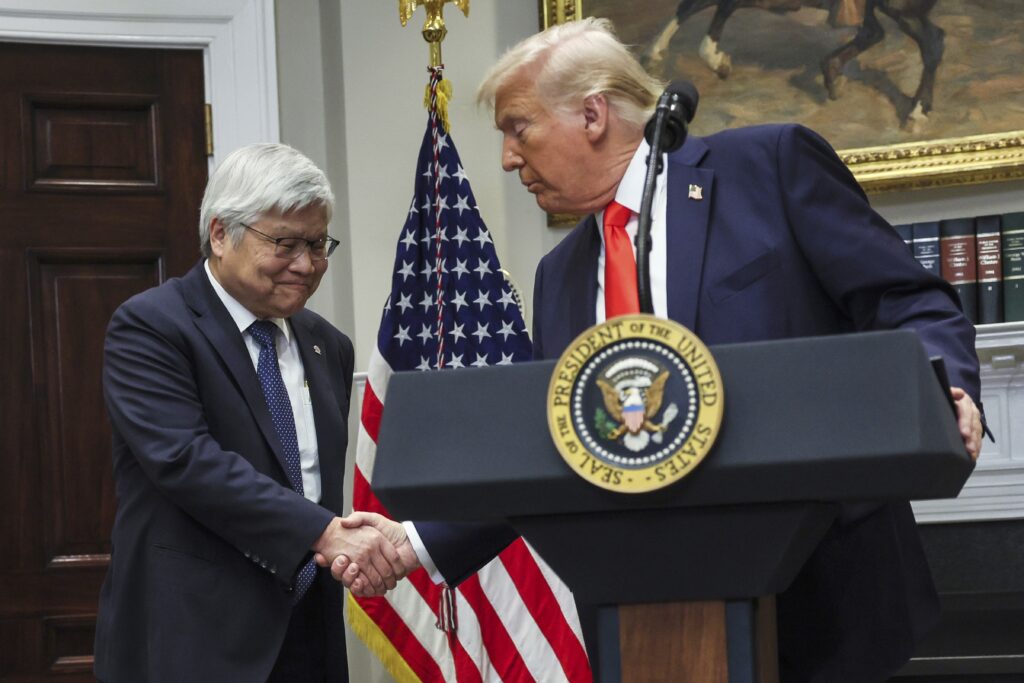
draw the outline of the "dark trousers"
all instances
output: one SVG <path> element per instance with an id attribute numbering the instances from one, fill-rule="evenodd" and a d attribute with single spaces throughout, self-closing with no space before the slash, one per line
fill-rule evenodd
<path id="1" fill-rule="evenodd" d="M 326 627 L 324 615 L 324 601 L 320 582 L 315 580 L 307 593 L 293 608 L 287 632 L 276 662 L 267 683 L 321 683 L 327 679 L 326 664 Z"/>

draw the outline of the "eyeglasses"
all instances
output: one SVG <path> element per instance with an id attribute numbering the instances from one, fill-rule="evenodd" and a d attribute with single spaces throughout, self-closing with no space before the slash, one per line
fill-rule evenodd
<path id="1" fill-rule="evenodd" d="M 330 257 L 340 242 L 329 236 L 315 240 L 309 240 L 298 237 L 280 237 L 276 238 L 259 231 L 247 224 L 241 223 L 243 227 L 261 236 L 265 239 L 274 243 L 275 247 L 275 256 L 286 259 L 294 260 L 300 257 L 308 245 L 311 261 L 322 261 Z"/>

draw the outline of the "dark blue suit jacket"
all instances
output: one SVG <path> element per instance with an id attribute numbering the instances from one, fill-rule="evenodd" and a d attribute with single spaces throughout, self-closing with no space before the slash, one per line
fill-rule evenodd
<path id="1" fill-rule="evenodd" d="M 978 401 L 979 380 L 973 327 L 962 314 L 957 297 L 948 284 L 923 270 L 891 227 L 870 208 L 858 184 L 827 143 L 807 128 L 789 125 L 742 128 L 704 138 L 690 137 L 682 148 L 668 157 L 667 243 L 668 316 L 691 329 L 708 345 L 897 328 L 916 329 L 929 355 L 944 356 L 952 385 L 962 387 Z M 790 589 L 778 598 L 780 663 L 784 681 L 882 681 L 911 655 L 914 644 L 938 617 L 938 602 L 908 503 L 847 507 Z M 594 217 L 589 215 L 542 260 L 535 275 L 533 352 L 537 358 L 557 358 L 577 335 L 595 322 L 599 238 Z M 458 534 L 434 524 L 420 534 L 445 577 L 460 580 L 502 534 L 491 531 L 487 543 L 458 544 Z M 585 610 L 581 610 L 592 659 L 594 643 Z M 690 184 L 701 187 L 702 200 L 688 198 Z"/>
<path id="2" fill-rule="evenodd" d="M 351 341 L 314 312 L 302 311 L 291 318 L 311 393 L 321 472 L 322 502 L 319 506 L 291 490 L 284 473 L 283 454 L 251 358 L 235 323 L 217 297 L 200 262 L 182 279 L 174 279 L 130 299 L 115 312 L 106 337 L 103 385 L 113 432 L 113 458 L 118 508 L 113 531 L 111 564 L 101 592 L 96 639 L 96 674 L 103 681 L 265 681 L 275 662 L 291 615 L 291 585 L 310 548 L 333 517 L 343 509 L 342 487 L 353 360 Z M 325 572 L 320 577 L 329 642 L 327 670 L 336 681 L 347 681 L 341 589 Z"/>

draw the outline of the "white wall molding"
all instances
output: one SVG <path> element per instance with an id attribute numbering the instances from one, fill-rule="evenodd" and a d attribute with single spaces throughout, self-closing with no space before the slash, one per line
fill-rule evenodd
<path id="1" fill-rule="evenodd" d="M 974 521 L 1024 518 L 1024 321 L 982 326 L 979 330 L 976 346 L 981 367 L 982 397 L 990 427 L 996 439 L 995 444 L 986 439 L 975 471 L 965 485 L 959 497 L 955 499 L 915 502 L 913 506 L 918 521 L 924 523 Z"/>
<path id="2" fill-rule="evenodd" d="M 204 81 L 206 101 L 213 106 L 214 155 L 211 159 L 211 168 L 230 151 L 252 142 L 280 140 L 273 0 L 214 0 L 172 3 L 153 0 L 90 2 L 88 10 L 82 10 L 82 4 L 58 0 L 0 0 L 0 41 L 129 47 L 200 49 L 204 52 Z"/>

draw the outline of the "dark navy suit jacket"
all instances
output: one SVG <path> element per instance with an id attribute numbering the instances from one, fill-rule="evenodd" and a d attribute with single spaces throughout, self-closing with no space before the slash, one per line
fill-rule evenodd
<path id="1" fill-rule="evenodd" d="M 894 230 L 870 208 L 859 185 L 826 142 L 807 128 L 790 125 L 733 129 L 706 138 L 690 137 L 682 148 L 669 156 L 666 229 L 668 316 L 691 329 L 708 345 L 895 328 L 916 329 L 929 355 L 943 355 L 952 385 L 962 387 L 978 402 L 979 380 L 973 327 L 962 314 L 956 294 L 947 283 L 921 269 Z M 908 503 L 846 508 L 790 589 L 778 598 L 780 664 L 784 681 L 882 681 L 910 656 L 914 644 L 938 617 L 938 602 Z M 534 356 L 538 358 L 557 358 L 575 336 L 594 323 L 600 241 L 593 216 L 588 216 L 541 261 L 537 270 L 534 293 Z M 457 533 L 430 524 L 420 535 L 445 577 L 460 581 L 503 534 L 474 532 L 488 541 L 460 545 Z M 592 658 L 594 645 L 590 625 L 583 624 Z M 699 186 L 702 199 L 690 199 L 689 185 Z"/>
<path id="2" fill-rule="evenodd" d="M 113 459 L 118 508 L 112 535 L 112 561 L 101 592 L 96 639 L 96 674 L 103 681 L 265 681 L 277 657 L 291 614 L 291 586 L 295 572 L 310 555 L 310 547 L 334 516 L 343 510 L 342 489 L 353 359 L 351 341 L 314 312 L 302 311 L 290 318 L 310 388 L 321 471 L 322 501 L 319 506 L 290 489 L 284 471 L 283 454 L 250 356 L 238 328 L 214 292 L 201 262 L 185 276 L 133 297 L 116 311 L 107 331 L 103 385 L 113 432 Z M 324 571 L 320 575 L 329 643 L 327 670 L 333 681 L 347 681 L 341 589 Z"/>

